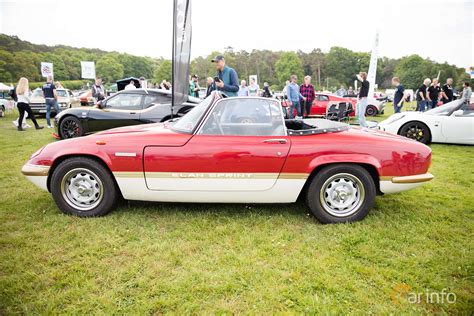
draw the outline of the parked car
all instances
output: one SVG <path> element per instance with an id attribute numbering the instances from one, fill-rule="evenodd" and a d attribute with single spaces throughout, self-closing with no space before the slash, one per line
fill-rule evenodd
<path id="1" fill-rule="evenodd" d="M 57 95 L 57 101 L 59 105 L 61 110 L 76 107 L 80 105 L 80 102 L 78 98 L 74 96 L 72 92 L 68 89 L 56 89 Z M 42 114 L 46 113 L 46 106 L 44 97 L 43 97 L 41 88 L 36 88 L 33 92 L 31 99 L 30 106 L 34 114 Z M 55 114 L 56 110 L 52 107 L 51 113 Z"/>
<path id="2" fill-rule="evenodd" d="M 474 145 L 474 99 L 471 99 L 470 104 L 461 100 L 456 100 L 425 112 L 418 112 L 410 111 L 394 114 L 385 120 L 379 123 L 378 128 L 383 131 L 404 136 L 426 144 L 432 143 L 442 143 L 465 144 Z"/>
<path id="3" fill-rule="evenodd" d="M 92 90 L 90 89 L 85 91 L 84 91 L 79 95 L 80 105 L 83 106 L 90 106 L 95 104 L 95 100 L 92 96 Z"/>
<path id="4" fill-rule="evenodd" d="M 329 93 L 315 92 L 315 100 L 313 101 L 310 116 L 317 117 L 322 117 L 326 116 L 328 108 L 331 104 L 345 103 L 350 102 L 354 111 L 350 113 L 350 116 L 356 116 L 356 110 L 357 98 L 349 97 L 342 97 Z M 385 102 L 381 102 L 376 100 L 372 98 L 369 98 L 369 102 L 366 111 L 366 116 L 373 116 L 384 113 Z M 282 103 L 283 107 L 289 108 L 288 103 L 285 99 Z M 296 110 L 295 113 L 296 116 Z"/>
<path id="5" fill-rule="evenodd" d="M 370 129 L 366 130 L 323 119 L 295 120 L 284 120 L 280 104 L 276 99 L 253 97 L 226 97 L 219 92 L 215 92 L 177 121 L 118 128 L 80 138 L 70 139 L 49 144 L 35 152 L 23 167 L 21 172 L 30 180 L 41 188 L 50 192 L 59 209 L 65 213 L 84 217 L 104 215 L 113 210 L 119 199 L 172 202 L 237 203 L 293 203 L 301 196 L 314 216 L 323 223 L 351 222 L 363 219 L 374 204 L 376 195 L 394 193 L 414 188 L 434 178 L 428 171 L 431 161 L 431 150 L 426 145 L 398 136 Z M 241 120 L 243 111 L 252 120 Z"/>
<path id="6" fill-rule="evenodd" d="M 87 134 L 112 128 L 130 125 L 134 125 L 148 123 L 162 122 L 171 119 L 171 91 L 155 89 L 135 89 L 133 90 L 123 90 L 101 101 L 100 106 L 86 107 L 75 108 L 63 111 L 55 117 L 56 137 L 61 139 L 79 137 Z M 188 96 L 188 102 L 174 106 L 173 113 L 175 117 L 183 116 L 202 100 Z"/>
<path id="7" fill-rule="evenodd" d="M 368 97 L 368 104 L 366 110 L 366 116 L 374 116 L 384 114 L 385 103 L 388 101 L 388 98 L 383 98 L 377 99 L 373 97 Z M 357 97 L 351 96 L 344 96 L 344 98 L 349 99 L 353 105 L 354 109 L 356 109 L 357 99 Z"/>

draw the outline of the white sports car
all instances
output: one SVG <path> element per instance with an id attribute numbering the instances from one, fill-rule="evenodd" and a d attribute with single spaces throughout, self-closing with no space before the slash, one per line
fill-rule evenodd
<path id="1" fill-rule="evenodd" d="M 428 111 L 424 112 L 405 112 L 393 114 L 387 119 L 378 124 L 378 128 L 383 131 L 404 136 L 426 144 L 432 143 L 442 143 L 465 144 L 474 145 L 474 101 L 472 98 L 469 103 L 461 100 L 456 100 Z"/>

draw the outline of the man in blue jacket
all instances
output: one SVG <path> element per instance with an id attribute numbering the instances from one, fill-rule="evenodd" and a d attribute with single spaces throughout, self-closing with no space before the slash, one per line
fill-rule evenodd
<path id="1" fill-rule="evenodd" d="M 228 96 L 237 96 L 237 93 L 239 90 L 238 76 L 235 70 L 225 65 L 225 60 L 222 55 L 218 55 L 211 61 L 216 64 L 216 68 L 217 72 L 216 77 L 218 77 L 219 81 L 215 80 L 215 85 L 219 91 L 221 91 Z"/>
<path id="2" fill-rule="evenodd" d="M 306 97 L 305 97 L 300 93 L 300 89 L 297 83 L 297 76 L 295 75 L 291 75 L 290 79 L 291 79 L 290 83 L 287 87 L 287 95 L 290 107 L 290 111 L 289 116 L 292 120 L 294 117 L 294 113 L 296 107 L 297 116 L 296 119 L 301 119 L 302 115 L 300 99 L 306 101 Z"/>

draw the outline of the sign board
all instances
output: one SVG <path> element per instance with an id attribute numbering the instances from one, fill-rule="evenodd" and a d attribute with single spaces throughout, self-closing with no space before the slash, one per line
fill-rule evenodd
<path id="1" fill-rule="evenodd" d="M 53 63 L 43 62 L 41 62 L 41 71 L 42 77 L 46 77 L 50 76 L 54 77 L 53 70 Z"/>
<path id="2" fill-rule="evenodd" d="M 94 79 L 96 78 L 95 67 L 95 63 L 90 61 L 81 61 L 81 77 L 84 79 Z"/>
<path id="3" fill-rule="evenodd" d="M 255 84 L 258 84 L 258 76 L 256 75 L 249 75 L 249 82 L 248 82 L 250 85 L 250 81 L 253 79 L 255 80 Z"/>

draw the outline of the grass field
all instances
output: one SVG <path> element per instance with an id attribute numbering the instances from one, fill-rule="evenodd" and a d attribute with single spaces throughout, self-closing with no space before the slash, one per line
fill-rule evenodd
<path id="1" fill-rule="evenodd" d="M 16 113 L 0 119 L 0 158 L 1 162 L 0 185 L 0 314 L 89 314 L 220 313 L 224 312 L 265 314 L 278 312 L 348 314 L 415 314 L 438 313 L 473 315 L 474 309 L 474 146 L 432 145 L 433 163 L 430 171 L 436 176 L 435 180 L 420 188 L 402 194 L 377 197 L 375 207 L 364 221 L 352 224 L 321 225 L 310 216 L 304 204 L 284 205 L 243 205 L 128 203 L 104 218 L 82 219 L 61 214 L 49 194 L 38 189 L 20 174 L 20 167 L 36 149 L 53 140 L 51 130 L 16 132 L 11 123 Z M 421 298 L 419 302 L 410 301 L 414 294 Z"/>

